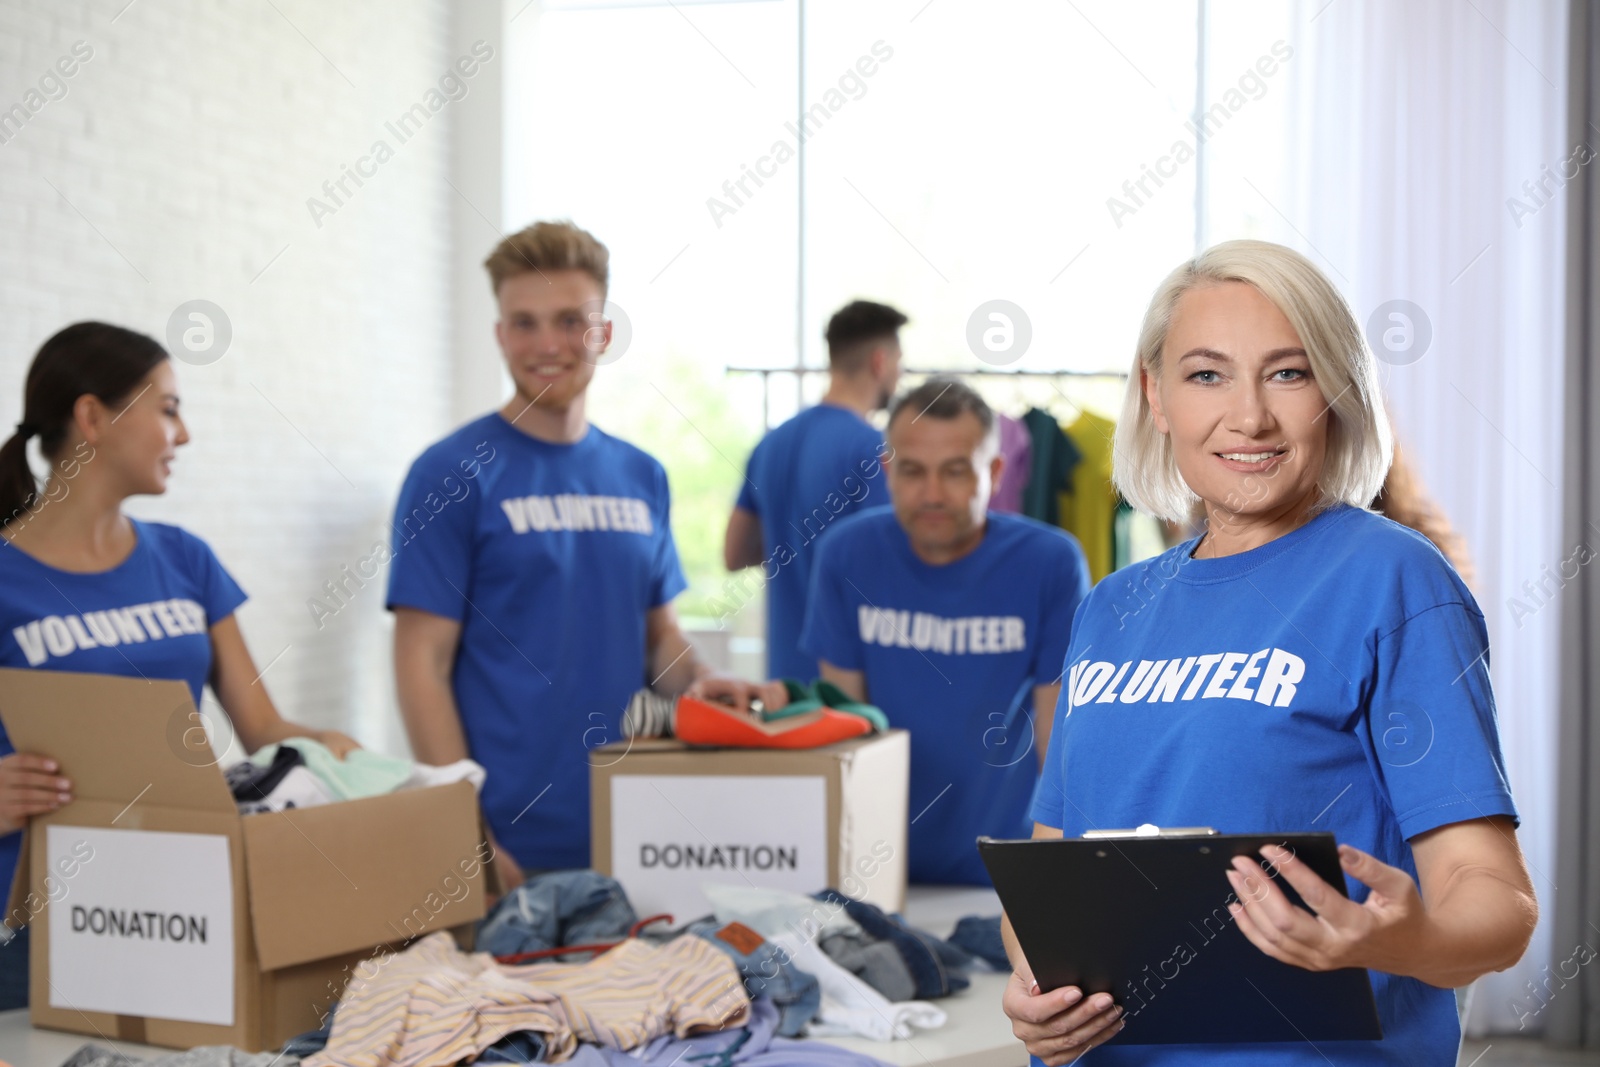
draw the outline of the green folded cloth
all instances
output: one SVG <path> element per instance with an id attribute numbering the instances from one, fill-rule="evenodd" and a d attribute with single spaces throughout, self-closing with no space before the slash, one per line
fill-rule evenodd
<path id="1" fill-rule="evenodd" d="M 410 761 L 363 749 L 351 750 L 342 761 L 317 740 L 294 736 L 281 743 L 300 750 L 304 765 L 339 800 L 349 800 L 385 794 L 393 791 L 409 778 L 413 768 Z M 253 755 L 252 762 L 259 766 L 269 766 L 278 745 L 267 745 Z"/>
<path id="2" fill-rule="evenodd" d="M 789 702 L 780 709 L 764 709 L 761 716 L 762 721 L 770 722 L 820 709 L 824 703 L 811 688 L 800 682 L 790 679 L 781 679 L 789 695 Z"/>
<path id="3" fill-rule="evenodd" d="M 811 684 L 813 691 L 823 704 L 836 710 L 856 715 L 865 719 L 873 725 L 876 732 L 885 732 L 890 728 L 885 714 L 876 706 L 854 700 L 833 684 L 823 679 L 818 679 Z"/>

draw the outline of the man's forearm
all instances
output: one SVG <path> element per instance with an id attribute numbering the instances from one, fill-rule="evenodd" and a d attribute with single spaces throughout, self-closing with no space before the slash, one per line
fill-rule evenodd
<path id="1" fill-rule="evenodd" d="M 683 693 L 697 681 L 713 673 L 710 667 L 701 661 L 692 643 L 675 628 L 663 636 L 652 651 L 651 662 L 652 681 L 650 687 L 660 693 L 675 696 Z"/>
<path id="2" fill-rule="evenodd" d="M 402 672 L 399 676 L 399 703 L 414 758 L 420 762 L 432 765 L 444 765 L 470 756 L 454 695 L 447 681 L 437 678 L 429 671 L 419 669 L 412 672 Z"/>

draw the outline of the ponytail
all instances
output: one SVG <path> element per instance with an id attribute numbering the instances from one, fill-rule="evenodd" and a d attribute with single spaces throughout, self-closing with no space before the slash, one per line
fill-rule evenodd
<path id="1" fill-rule="evenodd" d="M 109 406 L 129 397 L 144 378 L 168 356 L 153 337 L 101 322 L 79 322 L 57 332 L 42 345 L 30 365 L 24 391 L 24 415 L 15 432 L 0 447 L 0 530 L 38 504 L 41 487 L 27 461 L 27 441 L 37 434 L 44 457 L 54 459 L 67 439 L 78 398 L 91 394 Z"/>
<path id="2" fill-rule="evenodd" d="M 31 428 L 20 424 L 18 430 L 0 446 L 0 528 L 4 528 L 31 506 L 38 493 L 38 486 L 27 460 L 27 441 Z"/>

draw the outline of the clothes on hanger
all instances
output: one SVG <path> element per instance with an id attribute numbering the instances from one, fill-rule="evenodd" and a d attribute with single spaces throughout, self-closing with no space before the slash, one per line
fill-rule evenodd
<path id="1" fill-rule="evenodd" d="M 1052 525 L 1059 525 L 1059 494 L 1071 488 L 1073 471 L 1081 459 L 1081 454 L 1053 416 L 1039 408 L 1030 408 L 1021 420 L 1031 436 L 1031 455 L 1029 479 L 1023 495 L 1022 514 Z"/>
<path id="2" fill-rule="evenodd" d="M 1115 422 L 1092 412 L 1084 411 L 1065 430 L 1082 461 L 1074 471 L 1070 486 L 1058 495 L 1058 523 L 1078 539 L 1089 564 L 1091 582 L 1097 583 L 1114 569 L 1114 536 L 1115 514 L 1119 498 L 1112 484 Z"/>
<path id="3" fill-rule="evenodd" d="M 991 510 L 1022 514 L 1024 493 L 1031 480 L 1032 468 L 1032 437 L 1027 427 L 1019 420 L 1004 414 L 998 414 L 1000 452 L 1005 461 L 1000 479 L 993 488 L 989 505 Z"/>

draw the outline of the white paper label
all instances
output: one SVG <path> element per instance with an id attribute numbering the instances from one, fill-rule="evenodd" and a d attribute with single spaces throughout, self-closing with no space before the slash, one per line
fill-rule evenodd
<path id="1" fill-rule="evenodd" d="M 46 838 L 51 872 L 77 867 L 62 896 L 49 905 L 49 1002 L 52 1007 L 230 1026 L 234 1023 L 234 919 L 229 839 L 223 835 L 106 829 L 51 825 Z"/>
<path id="2" fill-rule="evenodd" d="M 785 889 L 808 894 L 827 885 L 827 819 L 826 780 L 823 776 L 616 775 L 611 782 L 613 876 L 623 885 L 638 915 L 671 912 L 681 922 L 706 914 L 711 906 L 699 887 L 707 882 Z"/>

